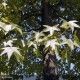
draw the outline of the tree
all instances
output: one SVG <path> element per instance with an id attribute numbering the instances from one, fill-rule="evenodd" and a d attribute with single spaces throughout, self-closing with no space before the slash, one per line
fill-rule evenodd
<path id="1" fill-rule="evenodd" d="M 32 60 L 31 61 L 34 59 L 35 60 L 36 57 L 35 56 L 33 56 L 32 52 L 33 53 L 33 51 L 35 51 L 35 53 L 39 53 L 37 54 L 39 57 L 40 58 L 43 59 L 43 57 L 44 55 L 42 53 L 44 53 L 44 45 L 41 45 L 41 44 L 46 44 L 47 47 L 46 48 L 49 46 L 50 46 L 50 44 L 49 43 L 53 43 L 51 41 L 48 41 L 48 38 L 51 39 L 52 41 L 58 46 L 59 46 L 59 43 L 57 43 L 57 40 L 52 40 L 52 39 L 54 39 L 54 36 L 55 36 L 55 38 L 59 37 L 60 38 L 61 35 L 60 36 L 57 36 L 57 35 L 62 33 L 63 36 L 65 35 L 69 40 L 70 38 L 73 39 L 72 35 L 73 36 L 73 34 L 76 34 L 76 35 L 74 35 L 75 39 L 77 39 L 78 43 L 79 41 L 76 35 L 78 35 L 79 38 L 79 33 L 75 31 L 77 30 L 77 28 L 74 30 L 74 28 L 72 27 L 74 25 L 74 27 L 77 27 L 78 25 L 74 24 L 74 22 L 76 22 L 76 21 L 73 21 L 73 22 L 67 22 L 66 21 L 62 19 L 62 21 L 64 21 L 64 23 L 63 24 L 61 24 L 61 19 L 59 17 L 64 17 L 65 19 L 67 19 L 67 20 L 76 19 L 79 21 L 79 19 L 75 17 L 78 17 L 79 16 L 79 13 L 77 11 L 79 9 L 79 5 L 78 4 L 74 4 L 75 3 L 75 1 L 72 3 L 72 2 L 68 2 L 68 0 L 67 0 L 64 2 L 64 1 L 60 0 L 57 3 L 56 0 L 51 2 L 51 1 L 50 2 L 48 0 L 46 1 L 46 0 L 44 0 L 42 1 L 42 4 L 41 1 L 34 1 L 35 0 L 29 1 L 28 0 L 24 2 L 23 1 L 21 1 L 20 2 L 17 0 L 17 3 L 16 0 L 14 1 L 12 0 L 12 1 L 7 0 L 7 3 L 9 6 L 4 6 L 5 10 L 3 10 L 3 7 L 1 7 L 1 11 L 2 11 L 1 20 L 8 23 L 10 23 L 12 22 L 20 25 L 20 26 L 23 26 L 24 25 L 25 28 L 26 28 L 25 31 L 27 30 L 27 31 L 31 31 L 29 33 L 26 34 L 24 34 L 25 32 L 23 34 L 25 36 L 23 38 L 21 38 L 21 36 L 19 37 L 19 40 L 16 41 L 16 45 L 21 48 L 22 50 L 21 50 L 21 53 L 25 53 L 21 55 L 26 55 L 28 59 L 28 56 L 27 55 L 29 54 L 25 54 L 27 52 L 27 53 L 31 53 L 31 55 L 30 56 L 32 56 Z M 66 46 L 64 46 L 62 48 L 59 48 L 59 50 L 62 50 L 62 51 L 59 51 L 61 57 L 63 58 L 63 60 L 67 58 L 70 65 L 70 61 L 72 60 L 74 64 L 74 59 L 77 60 L 75 59 L 76 57 L 75 58 L 76 54 L 74 53 L 74 51 L 79 50 L 79 49 L 75 48 L 73 52 L 74 54 L 73 56 L 71 55 L 73 57 L 74 56 L 74 58 L 72 58 L 71 60 L 69 60 L 70 58 L 68 54 L 67 55 L 64 55 L 64 52 L 67 53 L 67 51 L 65 51 L 65 48 Z M 33 40 L 34 43 L 34 40 L 37 41 L 34 44 L 32 42 L 30 42 L 31 45 L 34 45 L 29 48 L 28 48 L 29 45 L 27 45 L 26 41 L 27 42 L 26 39 L 25 40 L 26 36 L 29 38 L 27 40 L 31 39 L 30 40 Z M 53 26 L 53 24 L 57 24 L 57 23 L 60 23 L 61 25 L 56 25 L 58 27 L 60 26 L 61 27 L 65 28 L 65 32 L 64 29 L 61 29 L 61 31 L 58 31 L 59 29 L 55 29 L 51 27 L 50 26 Z M 18 41 L 22 39 L 23 40 L 25 41 L 26 46 L 23 48 L 23 47 L 21 47 L 21 45 L 17 43 Z M 71 11 L 72 13 L 71 13 L 71 16 L 70 15 L 67 15 L 67 13 L 65 9 L 67 9 L 67 11 L 70 11 L 72 8 L 75 8 Z M 42 26 L 44 24 L 44 25 L 50 25 L 50 26 L 46 26 L 47 27 L 47 30 L 43 32 L 44 27 Z M 63 41 L 66 41 L 66 45 L 68 42 L 74 43 L 71 40 L 68 41 L 68 40 L 62 39 Z M 39 34 L 41 34 L 40 36 L 42 40 L 41 40 L 41 42 L 38 42 Z M 38 32 L 38 33 L 37 32 L 33 33 L 32 30 L 36 30 L 36 31 L 39 31 L 40 30 L 41 32 Z M 72 26 L 70 27 L 72 29 L 72 32 L 71 31 L 68 26 L 66 25 L 69 24 L 69 26 Z M 61 63 L 68 64 L 65 61 L 61 61 Z M 72 14 L 73 14 L 74 10 L 76 13 L 75 14 L 76 16 L 73 15 L 72 17 Z M 32 38 L 31 36 L 32 36 L 33 34 L 36 34 L 37 35 Z M 70 48 L 73 48 L 73 45 L 71 44 L 71 46 L 68 44 Z M 27 63 L 30 63 L 26 61 L 24 61 L 25 65 L 27 65 Z M 18 37 L 19 35 L 17 33 L 15 37 Z M 69 5 L 69 4 L 74 4 L 74 6 L 73 5 L 67 6 L 67 5 Z M 52 30 L 50 31 L 50 35 L 48 36 L 49 33 L 48 32 L 49 32 L 49 30 Z M 57 30 L 58 31 L 58 33 L 57 32 L 54 32 L 54 30 Z M 52 55 L 53 56 L 52 53 L 51 54 L 50 53 L 48 57 Z M 38 47 L 38 49 L 34 49 L 33 46 L 36 48 Z M 31 63 L 29 64 L 29 66 L 26 67 L 29 67 L 31 65 Z M 28 72 L 30 71 L 31 72 L 29 68 L 26 69 L 29 70 Z M 52 36 L 53 35 L 53 31 L 55 35 L 54 36 Z M 36 70 L 32 72 L 38 72 Z M 65 14 L 61 14 L 65 12 L 66 12 Z M 28 51 L 26 51 L 26 48 L 28 49 Z M 80 62 L 77 63 L 77 66 Z M 49 70 L 49 68 L 46 69 L 46 70 Z M 76 1 L 76 3 L 78 3 L 78 1 Z M 14 6 L 11 5 L 16 4 Z M 78 8 L 75 7 L 77 5 Z M 66 28 L 70 30 L 66 30 Z M 46 39 L 44 35 L 46 35 Z M 24 56 L 25 59 L 24 60 L 27 58 Z M 33 66 L 34 64 L 33 64 L 34 62 L 32 63 Z M 67 26 L 67 27 L 64 27 L 64 26 Z M 77 44 L 74 44 L 74 45 L 77 45 Z M 63 56 L 61 56 L 61 53 Z M 17 65 L 17 63 L 14 64 Z M 39 63 L 36 63 L 35 65 Z M 53 46 L 51 45 L 52 48 Z M 66 4 L 66 6 L 64 6 Z M 43 10 L 41 11 L 41 9 Z M 52 13 L 54 14 L 52 15 Z M 16 19 L 14 17 L 16 17 Z M 52 17 L 51 19 L 50 17 Z M 25 27 L 27 25 L 27 27 Z M 34 26 L 36 26 L 35 28 Z M 72 34 L 72 32 L 74 33 Z M 53 51 L 51 49 L 50 50 Z M 29 51 L 30 49 L 31 51 Z M 77 51 L 76 53 L 78 53 Z M 29 58 L 30 60 L 31 58 Z M 12 60 L 13 62 L 14 60 Z M 62 73 L 64 73 L 63 71 Z M 42 6 L 42 7 L 39 7 Z M 56 7 L 56 10 L 55 10 Z M 71 54 L 72 54 L 72 51 Z M 45 60 L 44 60 L 45 63 Z M 68 3 L 70 3 L 68 4 Z M 67 6 L 67 8 L 66 7 Z M 47 7 L 45 8 L 45 7 Z M 69 7 L 71 7 L 69 8 Z M 6 9 L 6 8 L 8 8 Z M 26 9 L 28 9 L 26 10 Z M 6 13 L 4 14 L 4 13 Z M 41 16 L 41 15 L 43 15 Z M 41 18 L 43 18 L 41 19 Z M 52 19 L 52 18 L 54 18 Z M 31 20 L 33 20 L 31 21 Z M 25 22 L 25 21 L 27 21 Z M 63 24 L 65 24 L 63 25 Z M 39 27 L 37 28 L 37 27 Z M 50 36 L 50 35 L 52 35 Z M 44 43 L 44 42 L 46 42 Z M 36 43 L 38 43 L 36 44 Z M 80 47 L 78 46 L 78 47 Z M 51 48 L 49 47 L 49 48 Z M 69 51 L 70 52 L 70 50 Z M 13 58 L 13 59 L 15 59 Z M 48 60 L 48 61 L 50 61 Z M 10 66 L 12 66 L 10 65 Z M 14 67 L 15 68 L 15 66 Z M 38 68 L 40 68 L 38 67 Z M 12 3 L 13 2 L 13 3 Z M 41 3 L 41 4 L 40 3 Z M 23 4 L 24 4 L 24 5 Z M 26 5 L 25 5 L 26 4 Z M 53 5 L 54 4 L 54 5 Z M 68 8 L 69 8 L 69 9 Z M 71 9 L 70 8 L 71 8 Z M 38 12 L 37 11 L 38 11 Z M 40 12 L 39 11 L 40 11 Z M 66 16 L 67 15 L 67 16 Z M 73 31 L 74 31 L 74 32 Z M 12 33 L 13 34 L 13 33 Z M 42 34 L 43 34 L 43 35 Z M 6 36 L 5 36 L 6 37 Z M 47 36 L 48 36 L 48 37 Z M 70 36 L 71 36 L 71 37 Z M 2 38 L 2 37 L 1 37 Z M 34 39 L 33 39 L 34 38 Z M 43 38 L 44 38 L 44 39 Z M 54 48 L 53 49 L 54 49 Z M 46 51 L 47 51 L 47 50 Z M 41 51 L 41 52 L 40 52 Z M 41 55 L 40 54 L 41 54 Z M 39 55 L 40 55 L 40 56 Z M 67 56 L 68 56 L 68 57 Z M 33 58 L 34 57 L 34 58 Z M 69 59 L 68 58 L 69 58 Z M 10 60 L 11 61 L 11 60 Z M 28 60 L 29 61 L 29 60 Z M 59 62 L 60 62 L 60 61 Z M 42 62 L 41 63 L 42 63 Z M 40 64 L 39 64 L 40 65 Z M 66 66 L 67 67 L 67 66 Z M 24 67 L 25 68 L 25 67 Z M 68 69 L 69 69 L 69 68 Z M 77 69 L 78 69 L 78 68 Z M 25 70 L 25 69 L 24 69 Z M 61 71 L 62 71 L 62 70 Z M 63 70 L 64 71 L 64 70 Z"/>

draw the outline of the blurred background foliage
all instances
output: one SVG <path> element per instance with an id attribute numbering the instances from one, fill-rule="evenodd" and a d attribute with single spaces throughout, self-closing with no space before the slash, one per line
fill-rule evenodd
<path id="1" fill-rule="evenodd" d="M 16 33 L 16 34 L 15 38 L 19 38 L 18 39 L 14 45 L 18 46 L 23 49 L 21 50 L 20 51 L 24 57 L 24 60 L 21 64 L 19 60 L 18 62 L 13 54 L 10 59 L 9 64 L 8 63 L 6 55 L 0 56 L 0 72 L 8 73 L 13 74 L 25 74 L 26 76 L 30 75 L 34 75 L 34 73 L 41 74 L 43 69 L 43 64 L 42 59 L 43 61 L 43 56 L 39 54 L 36 56 L 31 49 L 33 48 L 31 48 L 27 50 L 28 46 L 24 47 L 21 46 L 20 41 L 21 40 L 23 39 L 25 42 L 26 45 L 27 40 L 32 34 L 32 30 L 38 31 L 42 31 L 43 30 L 43 26 L 41 25 L 49 25 L 51 26 L 57 24 L 62 24 L 60 17 L 63 18 L 68 21 L 71 20 L 75 20 L 79 21 L 78 23 L 80 26 L 80 0 L 0 0 L 0 21 L 4 22 L 8 24 L 10 23 L 14 23 L 20 26 L 21 26 L 21 28 L 24 32 L 24 37 L 21 37 L 19 33 Z M 69 74 L 73 75 L 76 74 L 80 74 L 80 59 L 79 61 L 80 54 L 80 50 L 79 48 L 75 48 L 71 53 L 70 58 L 70 67 L 68 67 L 68 65 L 64 59 L 62 61 L 60 57 L 58 59 L 59 74 Z M 14 37 L 10 36 L 14 34 L 14 32 L 10 32 L 12 33 L 7 35 L 8 36 L 0 35 L 1 39 L 6 40 L 8 38 L 10 39 Z M 72 35 L 70 30 L 68 30 L 65 35 L 69 38 L 70 36 L 70 38 L 74 35 Z M 75 31 L 78 29 L 74 29 L 76 30 L 74 31 L 78 37 L 77 37 L 80 42 L 80 40 L 79 35 L 80 37 L 80 31 Z M 30 32 L 30 34 L 25 33 L 27 32 Z M 71 69 L 72 65 L 74 67 Z M 64 31 L 63 29 L 62 32 Z M 1 46 L 1 41 L 0 44 Z M 64 58 L 64 53 L 63 56 Z"/>

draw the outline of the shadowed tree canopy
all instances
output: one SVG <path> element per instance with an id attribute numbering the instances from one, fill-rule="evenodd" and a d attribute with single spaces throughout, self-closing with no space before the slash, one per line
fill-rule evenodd
<path id="1" fill-rule="evenodd" d="M 63 54 L 67 52 L 64 49 L 67 46 L 61 46 L 63 47 L 58 49 L 59 53 L 58 59 L 51 57 L 53 56 L 52 52 L 50 55 L 50 52 L 46 54 L 49 54 L 47 55 L 43 54 L 44 52 L 44 45 L 38 46 L 39 51 L 38 49 L 33 55 L 34 51 L 33 50 L 33 46 L 28 48 L 27 41 L 29 38 L 33 39 L 34 35 L 33 32 L 34 31 L 40 32 L 41 31 L 46 28 L 42 25 L 47 25 L 52 26 L 58 24 L 59 24 L 58 27 L 60 27 L 64 21 L 63 19 L 67 20 L 68 21 L 73 20 L 77 20 L 79 25 L 80 25 L 80 0 L 0 0 L 0 21 L 7 23 L 5 24 L 14 23 L 20 26 L 23 32 L 23 36 L 21 36 L 18 32 L 14 33 L 14 31 L 12 31 L 8 34 L 5 36 L 0 36 L 1 41 L 7 39 L 17 38 L 17 39 L 14 44 L 15 47 L 15 45 L 22 49 L 20 51 L 24 57 L 24 60 L 21 59 L 22 63 L 19 62 L 21 61 L 17 61 L 14 55 L 12 56 L 11 57 L 9 62 L 8 64 L 7 58 L 4 54 L 1 58 L 0 56 L 0 65 L 1 63 L 0 70 L 1 70 L 0 72 L 7 72 L 15 74 L 23 73 L 28 76 L 29 75 L 33 75 L 34 73 L 41 74 L 43 73 L 43 68 L 46 70 L 44 73 L 46 72 L 47 73 L 52 71 L 54 70 L 49 69 L 49 65 L 57 62 L 57 65 L 54 65 L 58 67 L 59 73 L 57 74 L 65 74 L 63 75 L 69 74 L 73 75 L 76 74 L 80 75 L 80 59 L 79 61 L 80 53 L 80 49 L 76 47 L 70 53 L 70 49 L 68 52 L 71 55 L 67 55 L 68 62 L 66 62 L 66 55 Z M 79 43 L 80 39 L 79 37 L 80 33 L 80 29 L 79 28 L 75 28 L 73 33 L 75 34 L 73 35 L 71 31 L 72 28 L 67 30 L 61 29 L 61 32 L 63 37 L 65 36 L 69 39 L 73 39 L 73 36 Z M 22 47 L 21 39 L 22 41 L 23 39 L 26 46 L 24 47 Z M 49 33 L 47 32 L 44 32 L 44 33 L 46 37 Z M 14 35 L 12 38 L 9 34 Z M 46 64 L 48 65 L 46 66 L 48 67 L 44 68 Z M 55 35 L 60 35 L 56 33 L 55 33 Z M 43 62 L 44 62 L 44 66 L 43 67 Z M 16 58 L 19 59 L 19 57 Z M 33 37 L 30 36 L 32 36 L 33 34 Z M 62 56 L 62 60 L 61 58 Z M 47 80 L 46 78 L 45 80 Z M 52 78 L 51 80 L 53 80 Z M 50 38 L 51 40 L 51 37 Z M 55 58 L 55 55 L 54 56 Z"/>

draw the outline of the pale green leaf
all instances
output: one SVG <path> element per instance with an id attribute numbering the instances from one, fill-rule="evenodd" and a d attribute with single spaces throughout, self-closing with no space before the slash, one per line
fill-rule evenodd
<path id="1" fill-rule="evenodd" d="M 34 54 L 36 54 L 36 56 L 40 56 L 40 53 L 38 49 L 33 49 Z"/>
<path id="2" fill-rule="evenodd" d="M 74 22 L 79 22 L 75 20 L 69 21 L 68 22 L 63 19 L 60 19 L 63 21 L 63 25 L 62 23 L 61 28 L 67 29 L 71 28 L 73 34 L 73 32 L 75 27 L 80 28 L 80 26 Z"/>
<path id="3" fill-rule="evenodd" d="M 17 26 L 19 25 L 13 24 L 6 24 L 2 22 L 0 22 L 0 27 L 5 31 L 5 35 L 10 31 L 16 29 L 19 33 L 20 31 L 21 36 L 22 34 L 22 30 Z"/>
<path id="4" fill-rule="evenodd" d="M 72 51 L 74 48 L 74 44 L 72 40 L 71 39 L 61 38 L 62 40 L 63 41 L 59 44 L 63 45 L 64 44 L 68 44 L 68 45 Z"/>
<path id="5" fill-rule="evenodd" d="M 13 53 L 15 56 L 18 62 L 23 62 L 24 58 L 24 57 L 16 53 Z"/>
<path id="6" fill-rule="evenodd" d="M 24 46 L 25 48 L 25 44 L 24 40 L 21 40 L 23 48 Z"/>
<path id="7" fill-rule="evenodd" d="M 7 4 L 8 3 L 4 2 L 1 4 L 5 7 L 3 8 L 6 9 Z"/>
<path id="8" fill-rule="evenodd" d="M 76 31 L 74 35 L 74 45 L 78 47 L 80 47 L 80 44 L 79 39 L 76 35 Z"/>
<path id="9" fill-rule="evenodd" d="M 38 41 L 39 40 L 40 34 L 41 33 L 37 32 L 36 31 L 35 36 L 36 41 Z"/>
<path id="10" fill-rule="evenodd" d="M 75 46 L 80 48 L 80 43 L 76 41 L 74 41 L 74 44 Z"/>
<path id="11" fill-rule="evenodd" d="M 69 25 L 68 27 L 67 22 L 63 23 L 61 26 L 61 28 L 68 29 L 69 29 Z"/>
<path id="12" fill-rule="evenodd" d="M 74 40 L 78 42 L 79 42 L 79 40 L 77 36 L 76 37 L 76 32 L 74 35 Z"/>
<path id="13" fill-rule="evenodd" d="M 42 40 L 40 37 L 44 36 L 43 32 L 34 32 L 35 34 L 35 41 L 37 42 L 41 42 Z"/>
<path id="14" fill-rule="evenodd" d="M 11 40 L 7 41 L 8 42 L 5 41 L 3 42 L 4 46 L 13 46 L 12 42 L 13 44 L 13 41 Z"/>
<path id="15" fill-rule="evenodd" d="M 69 68 L 70 66 L 70 55 L 68 51 L 67 50 L 63 50 L 61 53 L 61 57 L 64 62 L 65 59 L 68 63 Z"/>
<path id="16" fill-rule="evenodd" d="M 23 35 L 22 31 L 19 27 L 15 27 L 16 30 L 22 35 Z"/>
<path id="17" fill-rule="evenodd" d="M 62 60 L 66 60 L 65 53 L 66 55 L 66 51 L 64 49 L 61 53 L 61 56 Z"/>
<path id="18" fill-rule="evenodd" d="M 80 45 L 76 43 L 77 42 L 70 40 L 72 39 L 60 38 L 62 39 L 62 43 L 61 41 L 60 45 L 67 44 L 70 48 L 72 51 L 74 48 L 74 46 L 79 47 L 80 47 Z"/>
<path id="19" fill-rule="evenodd" d="M 69 51 L 68 53 L 66 49 L 66 57 L 65 55 L 67 62 L 68 60 L 68 65 L 70 68 L 70 56 Z"/>
<path id="20" fill-rule="evenodd" d="M 21 56 L 21 55 L 18 49 L 20 48 L 14 47 L 5 47 L 1 49 L 3 49 L 3 53 L 2 51 L 0 55 L 1 56 L 6 53 L 7 53 L 8 57 L 8 60 L 10 60 L 10 58 L 14 52 Z"/>
<path id="21" fill-rule="evenodd" d="M 10 21 L 5 18 L 1 18 L 1 20 L 5 22 L 9 22 Z"/>
<path id="22" fill-rule="evenodd" d="M 42 25 L 47 28 L 43 31 L 46 32 L 48 32 L 49 30 L 51 37 L 54 33 L 54 31 L 60 31 L 60 29 L 56 27 L 59 25 L 51 26 L 53 27 L 46 25 Z"/>
<path id="23" fill-rule="evenodd" d="M 63 22 L 61 26 L 59 27 L 66 29 L 68 29 L 70 27 L 66 24 L 68 23 L 65 19 L 61 18 L 60 18 Z"/>
<path id="24" fill-rule="evenodd" d="M 37 50 L 37 44 L 31 41 L 28 42 L 28 47 L 34 46 Z"/>
<path id="25" fill-rule="evenodd" d="M 15 29 L 22 35 L 23 35 L 22 31 L 19 27 L 19 26 L 15 24 L 11 24 L 12 26 L 12 30 Z"/>
<path id="26" fill-rule="evenodd" d="M 53 50 L 55 50 L 57 44 L 58 46 L 59 44 L 57 41 L 57 39 L 52 39 L 54 40 L 48 40 L 45 45 L 45 49 L 46 48 L 50 46 L 52 49 Z"/>
<path id="27" fill-rule="evenodd" d="M 0 26 L 5 32 L 6 35 L 11 29 L 12 24 L 11 26 L 10 24 L 8 25 L 2 22 L 0 22 Z"/>
<path id="28" fill-rule="evenodd" d="M 60 18 L 63 22 L 64 23 L 68 22 L 64 19 L 60 17 Z"/>
<path id="29" fill-rule="evenodd" d="M 80 28 L 80 26 L 74 22 L 79 22 L 75 20 L 71 20 L 73 21 L 69 21 L 68 24 L 72 31 L 73 32 L 74 31 L 74 27 Z"/>
<path id="30" fill-rule="evenodd" d="M 13 44 L 12 44 L 14 40 L 18 40 L 16 39 L 11 39 L 13 40 L 4 41 L 3 43 L 5 47 L 7 46 L 11 46 L 12 48 Z"/>
<path id="31" fill-rule="evenodd" d="M 57 46 L 55 48 L 55 52 L 56 56 L 59 56 L 59 54 Z"/>

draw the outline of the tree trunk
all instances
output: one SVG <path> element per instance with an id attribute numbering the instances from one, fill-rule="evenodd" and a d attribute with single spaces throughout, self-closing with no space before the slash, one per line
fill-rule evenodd
<path id="1" fill-rule="evenodd" d="M 56 55 L 53 53 L 49 51 L 50 52 L 45 53 L 44 56 L 44 60 L 43 58 L 44 63 L 43 76 L 44 80 L 58 80 L 58 73 L 57 62 Z"/>
<path id="2" fill-rule="evenodd" d="M 48 25 L 52 26 L 52 21 L 49 17 L 48 10 L 48 5 L 46 1 L 47 0 L 42 0 L 41 5 L 42 3 L 42 25 L 40 31 L 44 29 L 43 25 Z"/>
<path id="3" fill-rule="evenodd" d="M 46 80 L 58 80 L 58 71 L 57 66 L 55 53 L 54 55 L 52 52 L 48 51 L 48 52 L 44 54 L 44 59 L 43 60 L 44 64 L 43 75 L 43 79 Z M 48 7 L 46 0 L 42 0 L 42 24 L 45 25 L 52 25 L 52 23 L 50 19 L 49 20 Z M 42 29 L 43 29 L 43 28 L 42 27 Z"/>

